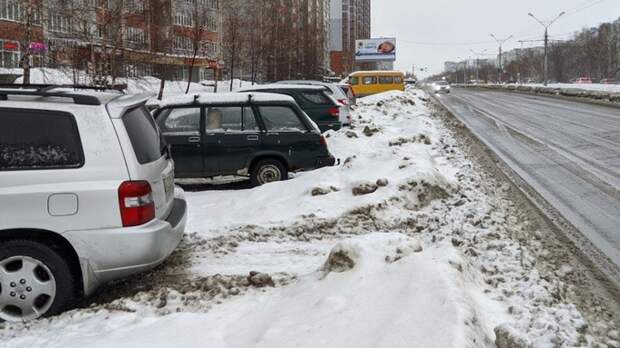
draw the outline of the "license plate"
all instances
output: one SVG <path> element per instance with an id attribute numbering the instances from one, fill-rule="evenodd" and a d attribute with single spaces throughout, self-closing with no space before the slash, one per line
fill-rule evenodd
<path id="1" fill-rule="evenodd" d="M 169 201 L 174 193 L 174 172 L 171 172 L 171 173 L 164 177 L 163 180 L 166 198 L 166 201 Z"/>

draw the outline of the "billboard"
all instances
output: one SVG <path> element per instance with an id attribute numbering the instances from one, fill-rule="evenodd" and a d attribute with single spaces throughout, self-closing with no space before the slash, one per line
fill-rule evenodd
<path id="1" fill-rule="evenodd" d="M 356 49 L 355 51 L 356 61 L 396 61 L 396 38 L 372 38 L 374 39 L 356 40 Z"/>

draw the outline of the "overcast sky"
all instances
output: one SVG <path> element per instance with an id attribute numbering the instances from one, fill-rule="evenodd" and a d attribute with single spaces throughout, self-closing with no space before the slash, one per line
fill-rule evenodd
<path id="1" fill-rule="evenodd" d="M 473 55 L 470 50 L 480 51 L 487 49 L 487 53 L 497 54 L 498 47 L 489 34 L 494 33 L 499 39 L 514 35 L 516 37 L 504 45 L 509 49 L 522 45 L 516 40 L 533 40 L 542 39 L 544 28 L 526 14 L 531 12 L 542 20 L 552 19 L 564 10 L 567 14 L 550 27 L 550 37 L 558 39 L 565 39 L 580 28 L 595 26 L 603 22 L 614 20 L 620 18 L 620 0 L 372 0 L 372 32 L 375 37 L 396 37 L 398 47 L 396 69 L 410 71 L 413 64 L 417 69 L 427 67 L 431 73 L 439 73 L 443 68 L 443 62 L 447 60 L 456 60 L 460 57 L 465 59 Z M 525 43 L 526 47 L 543 43 Z"/>

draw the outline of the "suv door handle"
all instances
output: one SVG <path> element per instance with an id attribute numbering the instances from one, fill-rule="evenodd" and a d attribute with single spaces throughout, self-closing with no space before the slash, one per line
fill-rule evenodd
<path id="1" fill-rule="evenodd" d="M 258 135 L 248 135 L 247 138 L 247 140 L 252 141 L 258 141 L 259 139 Z"/>
<path id="2" fill-rule="evenodd" d="M 201 138 L 199 137 L 193 136 L 195 137 L 188 137 L 187 141 L 190 143 L 197 143 L 201 141 Z"/>

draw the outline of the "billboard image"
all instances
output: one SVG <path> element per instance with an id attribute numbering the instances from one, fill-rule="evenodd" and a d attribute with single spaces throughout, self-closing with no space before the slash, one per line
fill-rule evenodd
<path id="1" fill-rule="evenodd" d="M 356 61 L 396 61 L 396 38 L 372 38 L 374 39 L 356 40 L 356 49 L 355 53 L 356 57 Z"/>

